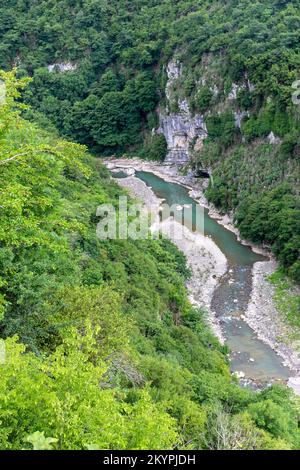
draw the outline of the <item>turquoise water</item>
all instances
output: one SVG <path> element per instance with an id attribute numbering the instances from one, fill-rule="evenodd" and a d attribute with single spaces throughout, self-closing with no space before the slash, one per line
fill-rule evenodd
<path id="1" fill-rule="evenodd" d="M 242 245 L 237 239 L 236 235 L 217 223 L 217 221 L 209 217 L 208 210 L 204 209 L 204 234 L 212 238 L 227 258 L 228 262 L 228 270 L 221 280 L 213 296 L 211 307 L 220 320 L 228 344 L 232 352 L 231 357 L 231 367 L 232 371 L 244 372 L 247 378 L 261 383 L 286 380 L 291 374 L 288 368 L 282 365 L 282 359 L 268 346 L 259 340 L 251 328 L 242 320 L 241 316 L 245 311 L 249 302 L 252 290 L 252 267 L 255 262 L 262 261 L 266 258 L 253 252 L 250 247 Z M 159 198 L 164 199 L 169 206 L 181 206 L 173 213 L 177 221 L 182 219 L 182 206 L 193 206 L 193 215 L 191 215 L 190 228 L 196 230 L 203 231 L 203 224 L 196 224 L 195 215 L 196 202 L 190 197 L 186 188 L 174 183 L 168 183 L 151 173 L 137 172 L 136 176 L 142 180 L 152 189 Z"/>

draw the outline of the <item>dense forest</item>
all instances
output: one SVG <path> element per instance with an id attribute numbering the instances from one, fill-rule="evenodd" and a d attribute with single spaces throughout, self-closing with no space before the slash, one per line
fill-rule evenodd
<path id="1" fill-rule="evenodd" d="M 1 74 L 7 86 L 7 102 L 0 107 L 1 185 L 0 239 L 1 335 L 5 340 L 6 359 L 1 363 L 0 400 L 0 449 L 7 449 L 98 449 L 165 449 L 169 448 L 216 449 L 282 449 L 299 448 L 298 408 L 291 391 L 281 386 L 275 386 L 259 393 L 240 387 L 229 371 L 226 347 L 221 347 L 206 325 L 204 312 L 190 306 L 184 283 L 189 274 L 183 255 L 167 240 L 105 241 L 97 238 L 95 209 L 99 203 L 109 202 L 116 205 L 122 190 L 113 182 L 100 162 L 89 155 L 83 146 L 58 139 L 53 135 L 40 130 L 20 116 L 24 106 L 19 100 L 20 92 L 27 84 L 27 80 L 17 80 L 13 72 Z"/>
<path id="2" fill-rule="evenodd" d="M 242 236 L 272 246 L 285 271 L 296 281 L 300 281 L 300 239 L 299 174 L 300 170 L 299 109 L 292 101 L 292 83 L 300 78 L 299 34 L 300 10 L 298 1 L 245 1 L 147 0 L 47 0 L 36 2 L 21 0 L 5 0 L 0 7 L 0 66 L 6 70 L 17 67 L 19 77 L 30 75 L 33 79 L 23 98 L 32 107 L 26 118 L 35 120 L 44 129 L 57 130 L 67 138 L 86 145 L 97 155 L 110 155 L 125 152 L 151 159 L 163 159 L 166 153 L 166 145 L 161 135 L 151 134 L 151 130 L 158 126 L 157 106 L 165 100 L 166 64 L 174 56 L 184 64 L 186 72 L 178 91 L 188 99 L 192 110 L 205 115 L 209 135 L 202 152 L 194 156 L 195 164 L 212 167 L 215 185 L 208 190 L 207 197 L 224 212 L 234 210 Z M 213 56 L 213 74 L 220 88 L 217 97 L 212 92 L 213 82 L 200 86 L 201 62 L 209 55 Z M 239 92 L 233 110 L 218 106 L 234 84 L 247 84 Z M 241 129 L 235 129 L 233 117 L 234 108 L 244 113 Z M 280 145 L 270 145 L 265 139 L 271 131 L 280 139 Z"/>
<path id="3" fill-rule="evenodd" d="M 230 449 L 243 450 L 300 449 L 299 405 L 290 389 L 276 385 L 258 393 L 240 386 L 230 372 L 227 347 L 219 344 L 207 325 L 205 312 L 190 305 L 185 284 L 190 274 L 184 257 L 168 240 L 99 240 L 96 235 L 96 206 L 108 202 L 118 206 L 118 197 L 125 193 L 113 181 L 97 156 L 127 153 L 162 160 L 166 151 L 164 139 L 150 131 L 158 126 L 157 106 L 165 101 L 166 64 L 175 54 L 187 71 L 179 91 L 189 99 L 192 109 L 207 116 L 209 135 L 200 154 L 194 154 L 194 162 L 213 169 L 215 185 L 207 190 L 207 197 L 223 211 L 234 210 L 242 235 L 271 245 L 286 272 L 296 281 L 300 280 L 299 133 L 299 110 L 291 101 L 291 83 L 300 77 L 299 31 L 300 13 L 299 1 L 289 1 L 109 0 L 3 0 L 0 7 L 0 58 L 1 78 L 6 84 L 6 101 L 0 105 L 0 330 L 6 361 L 0 361 L 0 449 Z M 218 73 L 225 77 L 220 89 L 229 91 L 232 84 L 248 78 L 256 87 L 238 95 L 239 108 L 252 111 L 238 132 L 232 125 L 232 113 L 214 114 L 218 106 L 208 88 L 198 89 L 198 68 L 204 53 L 222 57 Z M 274 150 L 264 139 L 272 130 L 282 141 Z M 252 171 L 262 177 L 250 184 Z"/>

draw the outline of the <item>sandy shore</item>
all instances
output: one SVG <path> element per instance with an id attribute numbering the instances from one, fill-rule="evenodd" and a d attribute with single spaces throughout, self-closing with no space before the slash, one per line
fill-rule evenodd
<path id="1" fill-rule="evenodd" d="M 209 238 L 197 233 L 193 233 L 187 228 L 170 218 L 162 222 L 161 223 L 158 216 L 150 229 L 155 233 L 160 232 L 172 240 L 185 255 L 187 259 L 187 263 L 192 273 L 191 279 L 187 282 L 187 287 L 189 294 L 189 298 L 192 304 L 199 307 L 204 307 L 207 312 L 207 321 L 216 336 L 217 336 L 221 343 L 225 342 L 220 325 L 210 308 L 211 300 L 215 289 L 219 279 L 227 271 L 227 262 L 225 257 L 216 244 Z M 121 179 L 117 179 L 118 183 L 123 187 L 127 188 L 134 197 L 141 200 L 144 203 L 147 210 L 158 210 L 163 201 L 157 198 L 153 191 L 142 181 L 132 175 L 127 178 Z"/>
<path id="2" fill-rule="evenodd" d="M 109 169 L 116 168 L 140 171 L 150 172 L 169 182 L 179 183 L 189 189 L 190 196 L 202 205 L 209 209 L 209 215 L 226 228 L 236 234 L 240 242 L 251 247 L 256 253 L 262 254 L 269 258 L 267 262 L 256 263 L 253 268 L 253 286 L 251 298 L 244 318 L 247 323 L 257 334 L 260 339 L 267 344 L 279 355 L 283 358 L 284 363 L 298 376 L 290 380 L 290 386 L 300 394 L 300 360 L 296 345 L 290 344 L 290 330 L 284 322 L 273 300 L 274 288 L 266 278 L 277 270 L 277 265 L 267 247 L 257 246 L 250 242 L 241 239 L 238 229 L 234 227 L 232 214 L 222 216 L 206 199 L 203 192 L 208 183 L 188 176 L 179 175 L 176 167 L 133 159 L 109 159 L 104 162 Z M 196 297 L 209 308 L 211 318 L 214 318 L 209 306 L 217 280 L 214 284 L 209 282 L 199 287 L 196 270 L 200 260 L 197 260 L 192 268 L 195 281 L 191 280 L 190 288 L 191 296 L 195 295 L 192 289 L 196 291 Z M 224 263 L 224 255 L 218 248 L 219 254 L 215 251 L 213 256 L 219 257 L 220 263 Z M 208 295 L 206 299 L 204 294 L 197 291 L 208 289 Z M 191 247 L 189 257 L 192 264 L 194 254 Z M 187 246 L 179 248 L 183 251 L 189 252 Z M 218 280 L 220 277 L 219 273 L 214 273 Z M 214 327 L 216 334 L 220 336 Z M 212 269 L 210 265 L 208 270 Z"/>

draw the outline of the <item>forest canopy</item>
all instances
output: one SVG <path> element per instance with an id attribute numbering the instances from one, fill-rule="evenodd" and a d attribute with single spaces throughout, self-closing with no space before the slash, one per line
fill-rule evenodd
<path id="1" fill-rule="evenodd" d="M 300 282 L 300 137 L 299 107 L 291 101 L 292 83 L 300 78 L 300 1 L 119 0 L 2 0 L 0 7 L 0 77 L 6 84 L 6 101 L 0 103 L 0 349 L 5 352 L 5 361 L 0 360 L 0 449 L 180 449 L 287 450 L 300 448 L 299 403 L 289 388 L 274 385 L 259 393 L 242 387 L 230 372 L 227 347 L 219 344 L 207 324 L 206 312 L 190 304 L 185 286 L 189 273 L 184 256 L 168 240 L 106 241 L 96 238 L 97 206 L 108 202 L 118 208 L 118 197 L 125 192 L 113 182 L 98 156 L 126 154 L 163 162 L 167 149 L 165 138 L 155 132 L 159 126 L 158 110 L 166 106 L 166 68 L 171 58 L 181 62 L 183 72 L 171 111 L 178 112 L 178 97 L 186 99 L 193 114 L 201 113 L 209 130 L 200 152 L 192 153 L 191 168 L 210 168 L 214 178 L 205 195 L 221 212 L 233 212 L 242 237 L 271 247 L 285 273 Z M 238 90 L 232 104 L 228 105 L 228 97 L 234 88 Z M 205 71 L 209 73 L 211 81 L 201 82 Z M 242 116 L 237 127 L 236 114 Z"/>
<path id="2" fill-rule="evenodd" d="M 118 196 L 124 193 L 112 180 L 100 161 L 90 156 L 85 147 L 62 140 L 22 118 L 23 105 L 20 101 L 20 94 L 28 80 L 17 80 L 13 71 L 1 75 L 6 84 L 7 98 L 5 106 L 0 107 L 1 184 L 0 236 L 1 348 L 4 343 L 5 359 L 0 361 L 0 449 L 170 449 L 288 449 L 299 448 L 298 407 L 292 392 L 283 386 L 273 386 L 260 393 L 241 388 L 229 370 L 226 347 L 221 346 L 211 333 L 202 310 L 194 308 L 188 301 L 185 281 L 189 275 L 184 256 L 167 240 L 105 241 L 97 238 L 95 210 L 100 203 L 110 202 L 117 206 Z M 226 429 L 224 439 L 220 440 L 220 429 Z"/>
<path id="3" fill-rule="evenodd" d="M 45 0 L 37 2 L 22 0 L 5 0 L 0 7 L 0 66 L 6 70 L 17 67 L 18 78 L 30 76 L 32 80 L 23 97 L 24 102 L 31 105 L 24 115 L 52 132 L 56 129 L 66 138 L 88 146 L 97 155 L 129 154 L 160 161 L 164 160 L 167 149 L 164 137 L 153 132 L 158 126 L 157 108 L 165 104 L 166 64 L 174 58 L 183 64 L 184 76 L 178 92 L 189 102 L 192 112 L 204 114 L 209 133 L 203 151 L 193 156 L 196 167 L 211 168 L 216 184 L 207 191 L 207 198 L 223 212 L 234 211 L 237 223 L 244 237 L 270 246 L 286 272 L 295 281 L 300 282 L 299 238 L 300 228 L 299 202 L 300 136 L 299 106 L 292 103 L 292 83 L 300 78 L 300 9 L 298 1 L 258 1 L 154 0 Z M 235 102 L 228 110 L 223 102 L 234 85 L 240 87 Z M 203 63 L 212 73 L 207 85 L 198 86 L 203 77 Z M 276 194 L 286 192 L 285 204 L 276 204 Z M 243 117 L 240 128 L 236 128 L 234 116 L 236 112 Z M 270 133 L 280 144 L 266 146 Z M 217 79 L 219 94 L 215 97 L 213 79 Z M 267 222 L 261 224 L 255 222 L 256 214 Z M 273 234 L 264 225 L 276 227 Z M 264 208 L 274 198 L 271 209 Z"/>

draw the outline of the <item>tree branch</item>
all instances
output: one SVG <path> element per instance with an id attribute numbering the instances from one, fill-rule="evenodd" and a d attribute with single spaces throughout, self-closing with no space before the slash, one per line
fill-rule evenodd
<path id="1" fill-rule="evenodd" d="M 3 165 L 15 160 L 20 157 L 26 156 L 27 155 L 31 153 L 47 153 L 55 155 L 58 153 L 50 149 L 38 149 L 36 150 L 32 150 L 14 155 L 11 157 L 7 159 L 0 161 L 0 165 Z"/>

